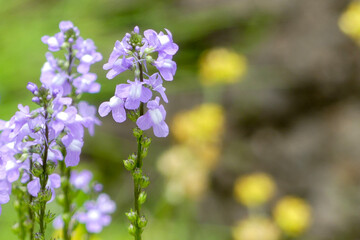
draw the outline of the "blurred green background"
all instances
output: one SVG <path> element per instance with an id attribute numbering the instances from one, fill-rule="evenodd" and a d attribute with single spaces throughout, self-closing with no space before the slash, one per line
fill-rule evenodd
<path id="1" fill-rule="evenodd" d="M 43 35 L 52 35 L 58 31 L 58 22 L 70 19 L 79 29 L 83 38 L 92 38 L 105 59 L 92 67 L 103 87 L 99 94 L 83 96 L 91 103 L 97 106 L 112 96 L 116 85 L 131 77 L 130 72 L 110 81 L 105 78 L 106 73 L 102 68 L 113 48 L 115 41 L 138 25 L 141 31 L 150 28 L 160 31 L 167 27 L 180 48 L 174 59 L 179 66 L 174 81 L 165 83 L 169 100 L 167 120 L 171 134 L 165 139 L 154 138 L 149 154 L 144 163 L 144 168 L 151 180 L 144 212 L 150 219 L 144 233 L 144 239 L 171 240 L 274 240 L 278 239 L 351 240 L 360 238 L 360 147 L 360 51 L 357 42 L 360 38 L 360 5 L 348 8 L 349 1 L 330 0 L 324 1 L 305 0 L 299 1 L 277 0 L 155 0 L 104 0 L 100 1 L 82 0 L 0 0 L 0 118 L 7 120 L 14 114 L 19 103 L 32 106 L 30 93 L 24 88 L 29 81 L 38 82 L 47 47 L 40 40 Z M 117 124 L 107 116 L 96 130 L 95 137 L 86 136 L 80 168 L 88 168 L 94 171 L 97 180 L 104 184 L 105 190 L 117 203 L 117 211 L 113 216 L 113 223 L 93 239 L 132 239 L 126 230 L 128 223 L 124 214 L 132 205 L 132 184 L 130 176 L 121 163 L 136 146 L 130 130 L 133 123 Z M 16 239 L 10 230 L 16 216 L 10 203 L 4 206 L 0 221 L 1 239 Z M 338 20 L 351 10 L 343 24 Z"/>

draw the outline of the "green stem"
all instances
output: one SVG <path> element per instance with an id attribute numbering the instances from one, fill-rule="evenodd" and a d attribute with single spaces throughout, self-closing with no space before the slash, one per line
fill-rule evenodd
<path id="1" fill-rule="evenodd" d="M 46 185 L 48 181 L 48 177 L 46 169 L 47 169 L 48 148 L 49 148 L 48 144 L 49 140 L 49 131 L 47 123 L 48 117 L 47 108 L 46 104 L 44 107 L 45 111 L 45 115 L 44 117 L 46 122 L 45 123 L 45 147 L 42 160 L 43 164 L 43 172 L 40 178 L 41 189 L 41 193 L 45 193 L 46 191 Z M 40 206 L 39 222 L 41 235 L 45 238 L 45 236 L 46 224 L 44 220 L 46 208 L 46 201 L 41 201 Z"/>
<path id="2" fill-rule="evenodd" d="M 141 191 L 141 187 L 139 181 L 137 181 L 134 177 L 134 207 L 137 214 L 137 219 L 139 219 L 141 215 L 140 216 L 140 211 L 139 196 Z M 142 134 L 138 137 L 137 141 L 138 145 L 137 154 L 136 168 L 140 169 L 141 171 L 142 165 L 142 157 L 141 159 L 142 151 L 142 142 L 143 134 Z M 139 224 L 135 223 L 136 232 L 135 233 L 135 240 L 141 240 L 141 228 L 137 225 Z M 138 65 L 140 72 L 140 82 L 143 82 L 143 76 L 142 65 L 139 61 Z M 144 113 L 144 103 L 141 102 L 140 105 L 139 112 L 139 116 L 142 116 Z"/>
<path id="3" fill-rule="evenodd" d="M 64 240 L 71 240 L 71 234 L 69 230 L 71 217 L 71 207 L 70 190 L 70 186 L 69 184 L 71 172 L 71 167 L 67 168 L 64 161 L 62 161 L 61 166 L 61 175 L 66 177 L 66 184 L 62 184 L 62 188 L 64 196 L 64 206 L 63 212 L 64 216 L 66 216 L 64 219 L 63 234 Z M 70 78 L 72 70 L 73 55 L 72 48 L 72 44 L 70 44 L 68 50 L 68 61 L 69 67 L 68 65 L 67 73 L 69 77 L 68 80 L 71 85 Z M 76 96 L 76 94 L 73 87 L 73 90 L 71 96 L 74 102 L 75 102 Z"/>
<path id="4" fill-rule="evenodd" d="M 33 240 L 34 238 L 34 215 L 32 210 L 30 206 L 32 204 L 33 200 L 33 196 L 31 194 L 27 194 L 29 195 L 29 204 L 30 204 L 28 208 L 29 214 L 29 218 L 32 224 L 29 230 L 29 232 L 30 240 Z M 29 158 L 30 162 L 30 173 L 32 172 L 33 161 L 32 156 L 31 154 Z M 29 174 L 30 175 L 30 179 L 29 181 L 30 183 L 33 179 L 33 178 L 32 174 Z"/>

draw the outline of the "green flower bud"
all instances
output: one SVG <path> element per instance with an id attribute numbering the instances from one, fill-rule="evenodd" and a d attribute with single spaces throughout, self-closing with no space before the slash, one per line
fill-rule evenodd
<path id="1" fill-rule="evenodd" d="M 129 171 L 133 170 L 135 166 L 135 163 L 133 159 L 130 159 L 122 161 L 124 162 L 124 164 L 125 168 Z"/>
<path id="2" fill-rule="evenodd" d="M 146 59 L 147 63 L 151 63 L 155 61 L 154 60 L 150 55 L 147 55 L 145 59 Z"/>
<path id="3" fill-rule="evenodd" d="M 142 176 L 140 180 L 140 184 L 142 188 L 145 188 L 150 184 L 149 177 L 145 176 Z"/>
<path id="4" fill-rule="evenodd" d="M 36 177 L 40 177 L 43 173 L 43 167 L 41 163 L 37 162 L 36 161 L 33 165 L 32 170 L 32 174 Z"/>
<path id="5" fill-rule="evenodd" d="M 151 143 L 152 139 L 148 137 L 144 137 L 142 140 L 142 142 L 143 146 L 147 148 L 147 146 L 148 148 Z"/>
<path id="6" fill-rule="evenodd" d="M 28 219 L 25 220 L 24 223 L 25 228 L 30 229 L 31 229 L 33 225 L 32 221 L 28 218 Z"/>
<path id="7" fill-rule="evenodd" d="M 135 212 L 131 209 L 130 212 L 125 213 L 125 214 L 131 223 L 135 223 L 137 219 L 137 213 Z"/>
<path id="8" fill-rule="evenodd" d="M 52 195 L 52 194 L 51 190 L 47 188 L 46 190 L 42 191 L 40 191 L 38 195 L 39 201 L 46 202 L 47 202 L 51 199 Z"/>
<path id="9" fill-rule="evenodd" d="M 145 217 L 146 216 L 142 216 L 138 219 L 138 223 L 137 221 L 139 227 L 142 228 L 143 228 L 147 225 L 147 221 Z"/>
<path id="10" fill-rule="evenodd" d="M 135 78 L 138 79 L 140 78 L 140 71 L 137 67 L 134 72 Z"/>
<path id="11" fill-rule="evenodd" d="M 145 203 L 147 196 L 146 192 L 142 191 L 139 195 L 138 200 L 139 204 L 141 205 Z"/>
<path id="12" fill-rule="evenodd" d="M 134 225 L 132 224 L 130 224 L 129 228 L 128 226 L 128 231 L 131 235 L 135 236 L 136 232 L 136 229 Z"/>
<path id="13" fill-rule="evenodd" d="M 12 229 L 14 233 L 18 233 L 20 231 L 20 227 L 19 223 L 15 223 L 12 227 Z"/>
<path id="14" fill-rule="evenodd" d="M 136 168 L 133 172 L 133 176 L 136 181 L 138 181 L 142 176 L 142 170 L 138 168 Z"/>
<path id="15" fill-rule="evenodd" d="M 139 128 L 134 128 L 133 130 L 133 134 L 137 139 L 141 137 L 143 133 L 143 131 Z"/>
<path id="16" fill-rule="evenodd" d="M 46 173 L 49 175 L 53 173 L 56 167 L 56 163 L 52 161 L 48 161 L 46 167 Z"/>

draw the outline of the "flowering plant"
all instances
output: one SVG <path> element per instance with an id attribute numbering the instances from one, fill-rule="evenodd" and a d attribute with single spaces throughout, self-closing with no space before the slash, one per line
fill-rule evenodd
<path id="1" fill-rule="evenodd" d="M 109 70 L 106 76 L 108 79 L 112 79 L 124 71 L 129 70 L 134 71 L 134 81 L 129 81 L 116 85 L 115 95 L 108 101 L 102 103 L 99 108 L 99 114 L 103 117 L 107 115 L 111 112 L 114 120 L 119 123 L 123 122 L 128 118 L 137 123 L 133 133 L 137 141 L 137 152 L 130 155 L 128 159 L 124 161 L 125 168 L 131 172 L 134 182 L 134 210 L 132 209 L 126 214 L 131 223 L 128 229 L 130 234 L 132 234 L 136 240 L 140 240 L 143 229 L 147 223 L 145 216 L 141 212 L 141 207 L 146 200 L 147 195 L 144 190 L 149 184 L 149 177 L 144 174 L 142 169 L 143 161 L 147 154 L 151 139 L 145 136 L 143 131 L 153 128 L 153 132 L 156 137 L 166 137 L 169 133 L 169 128 L 165 121 L 166 113 L 164 106 L 160 102 L 161 98 L 166 104 L 168 101 L 163 84 L 163 80 L 172 81 L 176 71 L 176 64 L 172 59 L 174 55 L 178 50 L 178 45 L 173 42 L 172 35 L 169 30 L 165 29 L 166 33 L 162 32 L 158 33 L 150 29 L 141 34 L 138 27 L 135 27 L 133 32 L 127 33 L 121 41 L 117 41 L 108 61 L 103 67 L 105 70 Z M 148 72 L 149 65 L 155 66 L 156 71 L 152 74 Z M 154 97 L 155 92 L 160 96 Z M 153 58 L 157 55 L 156 59 Z"/>
<path id="2" fill-rule="evenodd" d="M 98 194 L 101 190 L 98 184 L 89 186 L 89 177 L 82 174 L 78 175 L 71 169 L 79 164 L 81 151 L 83 144 L 84 128 L 88 128 L 89 134 L 94 135 L 94 125 L 99 125 L 100 121 L 96 117 L 96 108 L 81 100 L 81 93 L 95 93 L 100 91 L 100 84 L 96 82 L 96 75 L 89 72 L 91 64 L 102 60 L 102 55 L 98 53 L 92 40 L 80 37 L 78 28 L 68 21 L 64 21 L 59 24 L 60 32 L 52 36 L 45 36 L 41 39 L 48 47 L 49 51 L 46 55 L 47 62 L 42 67 L 40 80 L 42 84 L 40 87 L 33 83 L 28 83 L 27 88 L 33 95 L 32 101 L 38 105 L 37 109 L 30 111 L 28 106 L 19 105 L 19 111 L 8 121 L 0 121 L 0 204 L 8 203 L 12 191 L 15 198 L 14 206 L 18 213 L 19 221 L 14 225 L 14 229 L 20 239 L 24 239 L 28 236 L 32 239 L 46 239 L 45 235 L 47 226 L 55 219 L 56 215 L 47 209 L 47 204 L 56 198 L 58 203 L 64 208 L 61 217 L 56 219 L 57 226 L 61 225 L 63 240 L 71 239 L 71 234 L 77 223 L 84 223 L 89 233 L 98 232 L 105 226 L 109 224 L 111 219 L 109 215 L 115 210 L 115 205 L 106 194 Z M 96 202 L 90 199 L 84 204 L 85 212 L 78 212 L 73 201 L 80 189 L 86 191 L 93 191 L 95 196 L 99 195 Z M 65 51 L 65 59 L 56 59 L 52 52 Z M 98 215 L 100 220 L 94 222 L 94 214 Z M 57 195 L 55 189 L 62 189 Z M 36 231 L 36 222 L 38 226 L 38 231 Z"/>

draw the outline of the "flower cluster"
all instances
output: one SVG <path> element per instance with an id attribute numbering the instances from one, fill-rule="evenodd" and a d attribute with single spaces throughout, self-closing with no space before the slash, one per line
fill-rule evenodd
<path id="1" fill-rule="evenodd" d="M 140 103 L 147 104 L 148 111 L 137 118 L 136 123 L 140 129 L 146 130 L 152 127 L 156 137 L 166 137 L 169 132 L 168 126 L 165 122 L 166 114 L 164 107 L 160 102 L 160 97 L 156 97 L 152 101 L 153 91 L 157 92 L 166 104 L 168 101 L 163 84 L 163 79 L 167 81 L 172 81 L 176 71 L 176 64 L 172 59 L 174 55 L 178 50 L 178 46 L 173 41 L 171 33 L 166 28 L 166 34 L 162 32 L 158 33 L 151 29 L 144 31 L 144 36 L 140 35 L 139 28 L 135 27 L 132 33 L 127 33 L 121 41 L 117 41 L 108 61 L 104 66 L 104 70 L 109 70 L 106 76 L 108 79 L 112 79 L 119 74 L 127 70 L 134 70 L 135 74 L 134 82 L 129 80 L 125 83 L 117 85 L 115 95 L 108 101 L 101 104 L 99 108 L 99 113 L 102 117 L 108 115 L 111 111 L 115 121 L 120 123 L 125 121 L 127 117 L 126 110 L 133 111 L 139 109 L 143 110 Z M 148 68 L 147 64 L 155 66 L 158 71 L 150 75 L 147 70 Z M 152 58 L 157 53 L 157 59 Z"/>
<path id="2" fill-rule="evenodd" d="M 93 41 L 90 38 L 85 40 L 81 37 L 78 28 L 74 26 L 72 22 L 68 21 L 64 21 L 59 24 L 60 32 L 52 36 L 43 36 L 42 41 L 47 45 L 50 52 L 46 53 L 47 62 L 42 66 L 40 81 L 46 86 L 53 90 L 57 89 L 64 95 L 87 93 L 96 93 L 100 91 L 100 83 L 95 82 L 97 78 L 96 74 L 89 72 L 91 65 L 102 60 L 102 55 L 98 52 L 96 52 L 96 47 Z M 66 60 L 56 59 L 51 52 L 56 52 L 64 49 L 68 51 Z M 77 72 L 72 72 L 72 68 L 76 68 Z"/>
<path id="3" fill-rule="evenodd" d="M 12 188 L 16 199 L 15 204 L 19 214 L 19 221 L 14 228 L 18 233 L 21 239 L 25 239 L 25 231 L 29 230 L 31 239 L 33 239 L 34 221 L 38 221 L 40 232 L 35 234 L 37 238 L 45 238 L 45 228 L 56 216 L 46 209 L 46 204 L 55 198 L 55 189 L 62 188 L 59 201 L 64 205 L 64 214 L 74 214 L 70 197 L 72 190 L 69 186 L 71 172 L 70 168 L 78 165 L 83 144 L 84 128 L 88 129 L 90 135 L 94 135 L 94 125 L 101 125 L 96 116 L 96 108 L 83 101 L 80 101 L 80 93 L 97 93 L 100 89 L 100 84 L 95 82 L 97 77 L 94 73 L 89 72 L 91 65 L 101 60 L 102 56 L 98 53 L 92 40 L 80 38 L 78 28 L 68 21 L 62 21 L 59 26 L 61 31 L 53 36 L 43 36 L 42 41 L 47 44 L 50 51 L 46 55 L 47 61 L 42 68 L 40 80 L 42 84 L 40 87 L 33 83 L 28 83 L 27 88 L 33 95 L 32 101 L 38 105 L 37 109 L 30 111 L 28 106 L 19 105 L 19 111 L 8 121 L 0 121 L 0 204 L 8 203 Z M 65 59 L 58 59 L 50 52 L 55 52 L 65 50 Z M 73 188 L 82 187 L 78 179 Z M 60 164 L 60 171 L 56 170 Z M 65 202 L 60 200 L 66 198 Z"/>
<path id="4" fill-rule="evenodd" d="M 81 223 L 85 225 L 86 231 L 89 233 L 98 233 L 102 231 L 103 227 L 109 225 L 111 221 L 111 215 L 116 209 L 116 205 L 110 198 L 107 194 L 101 193 L 102 189 L 102 184 L 93 181 L 93 176 L 92 172 L 88 170 L 84 170 L 80 172 L 74 171 L 71 172 L 70 183 L 75 190 L 74 195 L 77 195 L 81 192 L 88 196 L 97 196 L 96 200 L 89 199 L 82 205 L 84 206 L 82 210 L 77 211 L 77 213 L 73 215 L 70 222 L 72 226 L 70 227 L 72 228 L 78 224 L 76 223 Z M 64 225 L 63 216 L 58 216 L 54 221 L 53 225 L 55 229 L 62 229 Z M 77 209 L 81 209 L 83 206 L 77 206 Z"/>

